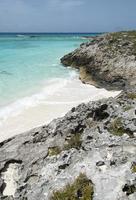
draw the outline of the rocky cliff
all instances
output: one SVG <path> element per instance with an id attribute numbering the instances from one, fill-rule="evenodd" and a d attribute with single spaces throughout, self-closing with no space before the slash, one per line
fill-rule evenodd
<path id="1" fill-rule="evenodd" d="M 70 66 L 75 67 L 80 69 L 80 77 L 82 81 L 93 84 L 99 87 L 105 87 L 108 89 L 121 89 L 127 87 L 131 85 L 136 85 L 136 31 L 132 31 L 128 32 L 124 32 L 112 33 L 99 36 L 92 38 L 90 42 L 83 44 L 77 49 L 71 53 L 63 57 L 60 61 L 66 66 Z"/>
<path id="2" fill-rule="evenodd" d="M 63 117 L 52 121 L 49 125 L 40 127 L 23 134 L 14 137 L 0 143 L 0 199 L 3 200 L 88 200 L 136 200 L 136 87 L 128 87 L 116 98 L 111 98 L 80 105 L 73 108 Z M 121 88 L 127 85 L 134 85 L 135 79 L 135 68 L 132 70 L 132 65 L 128 65 L 128 70 L 125 65 L 122 72 L 122 76 L 115 76 L 115 71 L 117 74 L 122 66 L 113 68 L 108 74 L 113 72 L 114 76 L 110 82 L 106 75 L 104 79 L 103 73 L 105 72 L 98 64 L 97 79 L 94 70 L 91 75 L 97 84 L 108 84 L 110 88 L 112 83 L 116 88 L 118 83 Z M 77 50 L 73 53 L 63 58 L 63 62 L 67 65 L 84 66 L 91 69 L 90 60 L 90 48 L 96 46 L 99 52 L 100 50 L 95 41 L 98 40 L 98 44 L 108 41 L 108 39 L 102 39 L 110 36 L 101 36 L 100 38 L 96 38 L 90 43 L 81 45 L 81 48 Z M 84 55 L 84 60 L 70 56 L 78 54 L 75 52 L 80 52 L 79 56 Z M 81 50 L 86 49 L 88 44 L 88 49 L 85 54 L 81 54 Z M 135 67 L 135 60 L 131 60 Z M 99 76 L 102 69 L 102 77 Z M 126 53 L 130 51 L 127 48 Z M 128 64 L 130 60 L 128 56 Z M 105 62 L 107 63 L 107 56 Z"/>

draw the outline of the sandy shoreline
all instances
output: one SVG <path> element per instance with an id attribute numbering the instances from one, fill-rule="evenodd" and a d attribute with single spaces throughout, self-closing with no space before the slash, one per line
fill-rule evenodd
<path id="1" fill-rule="evenodd" d="M 0 128 L 1 132 L 0 137 L 0 142 L 11 137 L 34 128 L 48 123 L 55 118 L 57 118 L 63 116 L 73 107 L 78 105 L 83 102 L 93 101 L 104 98 L 113 97 L 117 96 L 120 92 L 118 91 L 108 91 L 104 89 L 99 89 L 93 86 L 81 83 L 77 76 L 76 78 L 70 80 L 62 87 L 51 95 L 50 95 L 44 99 L 41 100 L 38 104 L 26 107 L 18 113 L 14 115 L 9 115 L 6 119 L 1 121 Z"/>

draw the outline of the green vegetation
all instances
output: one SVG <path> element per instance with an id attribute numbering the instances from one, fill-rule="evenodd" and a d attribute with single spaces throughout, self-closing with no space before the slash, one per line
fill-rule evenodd
<path id="1" fill-rule="evenodd" d="M 128 98 L 133 100 L 136 99 L 136 93 L 128 93 L 127 96 Z"/>
<path id="2" fill-rule="evenodd" d="M 49 147 L 48 150 L 48 156 L 54 156 L 60 154 L 61 151 L 60 147 L 56 146 L 57 147 Z"/>
<path id="3" fill-rule="evenodd" d="M 112 53 L 116 53 L 121 50 L 122 52 L 123 48 L 121 47 L 125 46 L 123 47 L 128 47 L 127 49 L 131 54 L 136 55 L 136 31 L 125 31 L 123 32 L 118 32 L 112 33 L 107 35 L 106 37 L 108 40 L 109 41 L 108 46 L 110 51 L 112 51 Z"/>
<path id="4" fill-rule="evenodd" d="M 51 200 L 80 200 L 78 199 L 83 200 L 91 200 L 93 199 L 93 195 L 94 191 L 92 182 L 85 176 L 87 175 L 81 174 L 79 176 L 72 185 L 69 184 L 62 190 L 54 192 L 52 198 L 51 196 Z"/>
<path id="5" fill-rule="evenodd" d="M 125 133 L 125 131 L 123 127 L 123 125 L 121 119 L 122 118 L 115 118 L 117 119 L 113 119 L 115 120 L 111 122 L 109 130 L 112 134 L 116 135 L 121 136 Z"/>
<path id="6" fill-rule="evenodd" d="M 128 106 L 124 107 L 124 111 L 127 111 L 133 108 L 131 105 L 126 105 Z"/>
<path id="7" fill-rule="evenodd" d="M 61 150 L 61 148 L 57 146 L 51 147 L 48 148 L 48 156 L 52 157 L 50 156 L 55 156 L 59 154 L 63 151 L 66 150 L 70 150 L 72 148 L 80 149 L 82 143 L 81 139 L 81 135 L 79 134 L 75 134 L 71 136 L 71 137 L 64 146 L 64 148 L 63 146 Z"/>
<path id="8" fill-rule="evenodd" d="M 64 146 L 64 150 L 68 150 L 72 148 L 80 149 L 82 143 L 81 138 L 81 134 L 77 133 L 79 134 L 75 134 L 66 142 L 68 143 Z"/>
<path id="9" fill-rule="evenodd" d="M 129 137 L 133 137 L 133 132 L 130 131 L 125 129 L 123 126 L 122 119 L 121 117 L 118 117 L 114 119 L 111 123 L 109 129 L 108 127 L 109 132 L 113 134 L 114 135 L 121 136 L 126 133 L 126 135 L 127 133 Z"/>
<path id="10" fill-rule="evenodd" d="M 132 172 L 132 173 L 136 173 L 136 163 L 133 163 L 131 168 Z"/>
<path id="11" fill-rule="evenodd" d="M 134 42 L 135 44 L 136 42 L 136 31 L 121 31 L 123 32 L 118 32 L 112 33 L 108 36 L 111 36 L 115 41 L 119 40 L 123 40 L 123 39 Z"/>

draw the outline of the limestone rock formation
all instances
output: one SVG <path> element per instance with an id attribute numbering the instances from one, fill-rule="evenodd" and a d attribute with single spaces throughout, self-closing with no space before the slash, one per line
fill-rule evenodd
<path id="1" fill-rule="evenodd" d="M 136 32 L 122 32 L 120 33 L 107 34 L 94 38 L 91 42 L 84 44 L 78 49 L 62 58 L 62 63 L 67 66 L 73 66 L 79 68 L 82 81 L 92 83 L 98 86 L 103 86 L 110 89 L 123 89 L 123 91 L 117 98 L 111 98 L 80 105 L 71 109 L 64 117 L 54 120 L 49 124 L 32 130 L 23 134 L 14 137 L 0 143 L 0 200 L 75 200 L 79 199 L 86 200 L 136 200 L 136 90 L 135 86 L 136 80 Z"/>
<path id="2" fill-rule="evenodd" d="M 123 89 L 131 85 L 136 85 L 136 31 L 131 31 L 129 32 L 122 32 L 105 34 L 100 36 L 94 37 L 91 41 L 87 43 L 81 44 L 80 48 L 79 48 L 65 56 L 61 59 L 62 64 L 66 66 L 71 66 L 80 69 L 80 77 L 83 82 L 90 83 L 95 85 L 99 87 L 105 87 L 108 89 Z"/>
<path id="3" fill-rule="evenodd" d="M 29 132 L 19 135 L 1 143 L 0 144 L 0 199 L 9 200 L 54 200 L 57 193 L 61 196 L 61 192 L 66 195 L 65 187 L 70 187 L 78 177 L 83 173 L 93 185 L 93 200 L 110 200 L 136 200 L 136 108 L 136 92 L 133 90 L 129 90 L 124 92 L 117 98 L 111 98 L 102 100 L 95 102 L 90 102 L 87 104 L 82 104 L 73 109 L 62 118 L 54 120 L 48 125 L 37 128 Z M 82 192 L 74 187 L 75 195 L 82 197 Z M 91 194 L 89 199 L 92 199 Z"/>

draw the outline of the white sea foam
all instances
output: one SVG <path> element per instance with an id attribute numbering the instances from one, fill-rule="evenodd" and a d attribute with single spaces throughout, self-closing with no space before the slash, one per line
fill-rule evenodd
<path id="1" fill-rule="evenodd" d="M 53 95 L 59 91 L 62 91 L 65 86 L 75 79 L 77 79 L 77 74 L 75 71 L 71 71 L 68 78 L 54 78 L 49 80 L 45 82 L 45 84 L 44 88 L 42 88 L 40 92 L 31 96 L 26 97 L 19 99 L 13 103 L 10 104 L 0 109 L 0 124 L 8 118 L 11 117 L 15 116 L 21 113 L 22 111 L 31 107 L 34 107 L 39 104 L 54 104 L 73 104 L 73 100 L 72 102 L 51 102 L 47 100 L 49 97 Z"/>
<path id="2" fill-rule="evenodd" d="M 107 97 L 114 96 L 118 95 L 119 92 L 107 91 L 104 89 L 99 89 L 87 84 L 82 84 L 78 77 L 79 76 L 77 72 L 70 69 L 68 78 L 53 78 L 49 80 L 44 83 L 44 87 L 38 93 L 19 99 L 13 103 L 6 106 L 0 109 L 0 129 L 2 134 L 0 134 L 0 142 L 19 133 L 24 132 L 32 128 L 45 124 L 49 123 L 52 119 L 57 118 L 63 116 L 67 112 L 74 106 L 76 106 L 84 102 L 92 101 Z"/>
<path id="3" fill-rule="evenodd" d="M 45 86 L 40 92 L 29 97 L 26 97 L 15 102 L 0 110 L 0 129 L 2 134 L 0 134 L 0 141 L 1 141 L 15 135 L 33 128 L 50 122 L 52 119 L 57 118 L 63 116 L 67 112 L 73 107 L 79 104 L 84 102 L 93 101 L 104 98 L 112 96 L 114 97 L 120 93 L 116 91 L 107 91 L 104 89 L 99 89 L 94 87 L 90 85 L 82 84 L 78 77 L 76 72 L 71 72 L 69 78 L 50 79 L 50 81 L 46 81 Z"/>
<path id="4" fill-rule="evenodd" d="M 81 83 L 75 70 L 61 67 L 60 62 L 60 57 L 73 50 L 80 45 L 83 40 L 77 35 L 70 36 L 68 35 L 61 36 L 55 35 L 53 37 L 49 35 L 42 35 L 33 40 L 30 35 L 16 35 L 16 40 L 13 35 L 0 38 L 0 47 L 5 50 L 0 51 L 0 55 L 3 59 L 4 63 L 4 69 L 2 64 L 0 70 L 1 71 L 6 71 L 10 68 L 13 76 L 2 76 L 0 86 L 1 105 L 7 105 L 0 108 L 0 141 L 8 138 L 14 135 L 25 131 L 40 125 L 45 124 L 55 118 L 62 116 L 74 106 L 86 101 L 93 100 L 104 97 L 111 94 L 99 89 L 99 90 L 92 86 L 85 85 Z M 3 41 L 7 40 L 6 50 Z M 35 91 L 38 90 L 38 92 L 32 95 L 32 91 Z M 17 101 L 11 102 L 17 98 Z M 50 78 L 50 82 L 46 80 Z M 20 97 L 24 94 L 24 98 Z M 11 47 L 11 40 L 13 44 Z M 20 40 L 22 41 L 20 46 Z"/>

